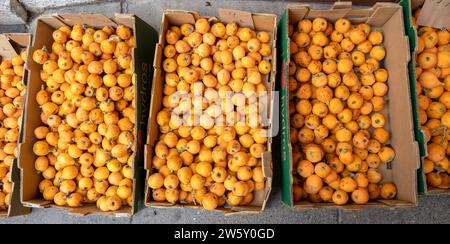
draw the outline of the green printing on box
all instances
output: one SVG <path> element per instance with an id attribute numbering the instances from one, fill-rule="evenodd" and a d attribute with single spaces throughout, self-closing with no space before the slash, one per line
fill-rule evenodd
<path id="1" fill-rule="evenodd" d="M 409 69 L 410 84 L 411 92 L 411 97 L 413 112 L 413 116 L 415 135 L 416 139 L 419 143 L 420 155 L 421 159 L 421 163 L 420 167 L 417 172 L 418 176 L 418 189 L 419 193 L 423 193 L 429 195 L 446 194 L 444 195 L 450 194 L 449 191 L 440 190 L 428 191 L 427 187 L 426 178 L 423 167 L 423 161 L 427 154 L 427 144 L 425 140 L 425 136 L 421 130 L 421 126 L 419 117 L 418 100 L 415 71 L 415 58 L 414 54 L 417 46 L 417 30 L 412 24 L 411 17 L 412 19 L 412 10 L 413 12 L 411 1 L 413 0 L 402 0 L 400 3 L 401 7 L 402 5 L 405 24 L 405 31 L 409 38 L 410 46 L 411 59 L 408 65 Z"/>
<path id="2" fill-rule="evenodd" d="M 139 148 L 134 160 L 134 177 L 135 181 L 134 186 L 135 197 L 134 208 L 136 213 L 137 212 L 145 207 L 142 199 L 144 199 L 145 179 L 146 172 L 144 168 L 144 148 L 147 132 L 147 126 L 150 104 L 151 83 L 154 71 L 152 63 L 155 51 L 155 44 L 158 40 L 158 34 L 154 29 L 135 15 L 135 32 L 137 47 L 135 50 L 139 50 L 139 52 L 134 51 L 135 67 L 135 74 L 137 74 L 136 81 L 136 89 L 138 92 L 135 97 L 136 99 L 136 110 L 138 115 L 137 122 L 138 133 L 137 144 Z"/>
<path id="3" fill-rule="evenodd" d="M 412 12 L 411 7 L 410 0 L 404 0 L 399 3 L 403 9 L 405 24 L 405 31 L 409 38 L 410 47 L 411 59 L 408 65 L 409 69 L 412 107 L 413 109 L 413 116 L 415 135 L 416 139 L 419 143 L 420 155 L 422 159 L 426 155 L 426 145 L 422 131 L 419 119 L 418 111 L 418 107 L 415 72 L 415 62 L 414 53 L 416 46 L 416 38 L 417 34 L 415 28 L 412 27 L 411 22 L 411 14 Z M 422 164 L 418 171 L 418 188 L 419 192 L 424 192 L 426 189 L 426 185 L 423 178 L 423 170 Z"/>
<path id="4" fill-rule="evenodd" d="M 278 86 L 280 94 L 280 103 L 281 107 L 280 112 L 281 145 L 282 163 L 281 167 L 282 183 L 282 201 L 289 206 L 293 206 L 291 166 L 291 154 L 292 152 L 290 144 L 289 128 L 289 102 L 288 80 L 289 78 L 288 69 L 290 57 L 288 31 L 289 11 L 286 9 L 279 24 L 278 39 L 280 43 L 278 44 L 279 48 L 278 51 L 281 58 L 279 62 L 280 72 L 279 82 Z"/>

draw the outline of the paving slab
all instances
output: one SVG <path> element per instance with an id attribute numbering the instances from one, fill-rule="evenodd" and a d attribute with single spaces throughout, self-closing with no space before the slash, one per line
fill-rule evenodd
<path id="1" fill-rule="evenodd" d="M 77 216 L 73 216 L 68 214 L 64 210 L 58 209 L 50 209 L 33 209 L 32 213 L 28 215 L 15 217 L 4 219 L 0 219 L 0 224 L 101 224 L 130 224 L 130 218 L 115 218 L 104 216 L 99 215 Z"/>
<path id="2" fill-rule="evenodd" d="M 0 25 L 11 25 L 22 24 L 26 23 L 28 16 L 28 15 L 26 11 L 20 3 L 16 0 L 2 0 L 0 3 Z"/>
<path id="3" fill-rule="evenodd" d="M 160 209 L 152 208 L 143 210 L 134 216 L 132 222 L 134 224 L 141 224 L 146 223 L 163 224 L 171 223 L 178 224 L 262 224 L 271 224 L 294 223 L 302 224 L 321 223 L 329 223 L 327 224 L 337 223 L 338 217 L 338 212 L 335 210 L 325 210 L 302 212 L 294 212 L 281 202 L 281 194 L 278 189 L 271 197 L 272 200 L 269 203 L 265 211 L 260 214 L 237 215 L 225 216 L 221 213 L 215 212 L 209 212 L 201 209 L 185 208 Z"/>
<path id="4" fill-rule="evenodd" d="M 39 14 L 32 14 L 32 19 L 29 24 L 29 27 L 32 33 L 34 32 L 35 24 L 37 17 L 43 15 L 55 13 L 78 13 L 83 12 L 100 13 L 104 15 L 109 17 L 113 17 L 115 13 L 121 13 L 121 3 L 117 1 L 113 2 L 104 2 L 93 4 L 86 4 L 73 6 L 69 6 L 57 8 L 50 8 Z"/>
<path id="5" fill-rule="evenodd" d="M 79 5 L 96 3 L 107 2 L 109 1 L 107 0 L 55 0 L 19 0 L 20 3 L 29 11 L 35 13 L 43 12 L 47 9 L 54 8 Z M 110 3 L 112 1 L 119 2 L 118 0 L 109 0 Z"/>
<path id="6" fill-rule="evenodd" d="M 450 196 L 419 196 L 419 207 L 412 209 L 387 210 L 379 209 L 371 209 L 361 212 L 352 212 L 340 211 L 339 216 L 339 223 L 354 224 L 360 223 L 393 224 L 406 224 L 404 223 L 415 224 L 419 223 L 428 224 L 450 224 Z"/>
<path id="7" fill-rule="evenodd" d="M 27 26 L 24 24 L 20 24 L 18 25 L 0 25 L 0 33 L 23 33 L 27 31 Z"/>
<path id="8" fill-rule="evenodd" d="M 205 16 L 218 16 L 217 8 L 237 9 L 245 11 L 260 12 L 277 14 L 279 16 L 281 15 L 286 4 L 284 1 L 273 1 L 231 0 L 224 1 L 222 0 L 194 1 L 188 0 L 166 1 L 142 0 L 126 0 L 123 5 L 123 12 L 134 13 L 147 22 L 156 29 L 159 30 L 163 12 L 167 9 L 178 10 L 185 10 L 196 11 Z"/>
<path id="9" fill-rule="evenodd" d="M 413 209 L 392 210 L 380 209 L 368 209 L 363 211 L 353 212 L 341 211 L 329 209 L 325 210 L 315 210 L 300 212 L 291 210 L 280 201 L 280 191 L 276 189 L 267 207 L 266 211 L 260 214 L 223 216 L 221 213 L 210 212 L 198 209 L 186 208 L 176 208 L 168 209 L 148 208 L 141 211 L 135 215 L 132 219 L 126 218 L 114 218 L 96 215 L 92 215 L 79 217 L 68 215 L 65 211 L 57 209 L 34 209 L 31 214 L 7 219 L 0 219 L 0 224 L 17 224 L 22 223 L 31 224 L 36 223 L 61 224 L 74 223 L 97 224 L 101 223 L 108 224 L 206 224 L 214 223 L 219 224 L 324 224 L 342 223 L 340 224 L 381 223 L 450 223 L 450 196 L 420 196 L 420 207 Z"/>

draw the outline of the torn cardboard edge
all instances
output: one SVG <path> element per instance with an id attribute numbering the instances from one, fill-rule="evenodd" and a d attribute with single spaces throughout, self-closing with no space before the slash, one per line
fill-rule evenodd
<path id="1" fill-rule="evenodd" d="M 195 24 L 196 20 L 200 18 L 207 18 L 214 23 L 220 20 L 224 23 L 237 22 L 241 26 L 248 27 L 260 31 L 267 31 L 272 34 L 271 38 L 272 50 L 272 69 L 271 73 L 268 77 L 268 84 L 265 85 L 270 91 L 274 91 L 276 71 L 276 62 L 277 18 L 275 14 L 253 13 L 236 10 L 223 9 L 219 9 L 219 18 L 202 16 L 198 13 L 193 11 L 177 10 L 166 10 L 162 17 L 159 39 L 156 49 L 154 60 L 154 73 L 152 87 L 152 95 L 150 105 L 150 114 L 149 118 L 147 143 L 145 147 L 145 168 L 147 171 L 146 179 L 150 176 L 152 168 L 151 163 L 153 156 L 153 148 L 160 133 L 156 121 L 156 113 L 160 111 L 162 103 L 163 72 L 161 66 L 163 56 L 162 51 L 165 44 L 165 33 L 170 26 L 179 26 L 186 23 Z M 270 195 L 273 171 L 271 151 L 272 146 L 271 144 L 272 140 L 270 138 L 267 145 L 268 150 L 263 154 L 262 163 L 264 176 L 266 177 L 266 185 L 264 190 L 256 194 L 255 198 L 251 206 L 227 208 L 217 210 L 227 215 L 232 214 L 258 213 L 263 211 Z M 151 201 L 151 190 L 146 186 L 145 199 L 145 205 L 148 207 L 170 208 L 175 207 L 198 207 L 194 205 L 179 204 L 173 205 L 169 203 L 159 203 Z M 270 108 L 269 114 L 273 115 L 273 99 Z M 273 116 L 268 127 L 272 129 L 273 120 Z"/>
<path id="2" fill-rule="evenodd" d="M 113 18 L 109 18 L 100 14 L 90 13 L 70 14 L 60 13 L 42 16 L 37 19 L 35 34 L 28 52 L 30 54 L 43 47 L 50 49 L 52 42 L 52 32 L 56 29 L 63 26 L 72 26 L 76 24 L 97 28 L 102 28 L 105 26 L 111 26 L 116 27 L 120 24 L 126 25 L 133 30 L 133 34 L 135 38 L 135 47 L 132 53 L 133 67 L 137 81 L 135 85 L 136 104 L 135 143 L 137 148 L 143 148 L 145 136 L 147 117 L 142 121 L 138 120 L 142 117 L 140 114 L 140 109 L 148 107 L 147 101 L 143 100 L 149 96 L 143 96 L 142 92 L 146 92 L 150 89 L 142 86 L 148 85 L 150 81 L 148 77 L 152 76 L 153 70 L 150 64 L 154 49 L 150 48 L 144 48 L 152 37 L 153 34 L 156 38 L 156 31 L 137 16 L 129 14 L 115 14 Z M 39 208 L 56 207 L 55 205 L 43 200 L 38 188 L 41 176 L 35 172 L 33 165 L 35 154 L 26 152 L 32 152 L 32 145 L 36 140 L 33 135 L 32 129 L 42 124 L 39 117 L 40 110 L 34 102 L 35 93 L 40 90 L 43 83 L 40 78 L 39 70 L 42 68 L 32 60 L 29 54 L 26 70 L 28 71 L 28 80 L 32 81 L 32 85 L 27 86 L 27 93 L 24 107 L 26 107 L 23 120 L 27 125 L 24 129 L 24 140 L 19 146 L 19 166 L 21 170 L 21 179 L 20 196 L 23 204 L 32 208 Z M 109 212 L 103 212 L 96 208 L 95 204 L 86 204 L 79 208 L 57 207 L 67 210 L 69 214 L 78 215 L 84 215 L 93 214 L 117 217 L 130 217 L 140 209 L 142 193 L 138 192 L 141 188 L 142 183 L 138 176 L 143 174 L 143 166 L 138 164 L 142 161 L 143 155 L 143 151 L 136 150 L 133 160 L 133 207 L 122 207 L 119 211 Z M 138 171 L 142 169 L 142 174 Z M 139 70 L 140 74 L 136 74 Z"/>
<path id="3" fill-rule="evenodd" d="M 307 5 L 289 5 L 285 13 L 287 16 L 287 24 L 306 18 L 310 18 L 323 17 L 329 19 L 343 18 L 344 17 L 349 19 L 354 23 L 369 23 L 375 26 L 382 26 L 384 33 L 390 33 L 390 36 L 385 35 L 385 45 L 388 41 L 392 47 L 386 47 L 387 53 L 385 60 L 386 65 L 385 67 L 389 72 L 390 76 L 388 81 L 391 91 L 394 86 L 401 92 L 409 92 L 403 95 L 409 99 L 395 99 L 398 95 L 394 96 L 391 92 L 388 94 L 390 102 L 388 108 L 390 117 L 395 117 L 394 121 L 402 121 L 398 114 L 407 113 L 405 117 L 413 118 L 411 105 L 409 89 L 409 82 L 404 83 L 392 82 L 395 80 L 403 80 L 408 81 L 408 63 L 410 59 L 408 38 L 404 35 L 404 31 L 400 32 L 400 36 L 390 37 L 399 33 L 397 29 L 404 29 L 401 7 L 397 4 L 393 3 L 376 3 L 373 7 L 362 9 L 353 9 L 351 3 L 337 2 L 330 10 L 318 10 L 312 9 Z M 418 144 L 415 140 L 412 119 L 410 122 L 411 130 L 404 130 L 408 126 L 400 125 L 390 131 L 402 131 L 401 137 L 396 134 L 392 134 L 391 143 L 396 145 L 395 149 L 397 153 L 396 158 L 393 164 L 394 170 L 390 170 L 389 174 L 392 174 L 392 180 L 396 183 L 398 190 L 398 198 L 408 200 L 383 201 L 379 200 L 374 203 L 370 203 L 366 205 L 347 205 L 342 207 L 331 204 L 322 203 L 316 204 L 302 202 L 294 203 L 293 198 L 292 185 L 289 186 L 290 195 L 289 199 L 283 199 L 283 201 L 294 209 L 301 210 L 319 208 L 341 208 L 360 209 L 376 207 L 413 207 L 417 206 L 417 184 L 416 171 L 420 164 L 419 160 L 419 155 Z M 285 172 L 290 178 L 291 185 L 294 179 L 292 175 L 293 169 L 291 142 L 288 142 L 289 151 L 287 159 L 282 160 L 290 160 L 289 172 Z M 395 50 L 405 54 L 395 57 L 390 54 L 389 50 Z M 285 137 L 289 135 L 289 123 L 286 129 Z M 404 77 L 398 77 L 400 72 L 397 71 L 404 71 Z M 410 138 L 411 143 L 405 143 L 404 138 Z M 290 40 L 286 36 L 287 46 L 288 50 Z M 290 53 L 287 49 L 286 55 L 290 61 Z M 289 121 L 289 110 L 287 109 L 286 119 Z M 401 100 L 394 103 L 395 107 L 391 105 L 393 100 Z M 398 163 L 399 157 L 402 157 L 402 164 Z M 403 107 L 410 107 L 411 109 L 406 111 Z M 395 27 L 388 28 L 387 23 Z M 284 85 L 286 89 L 287 82 L 283 81 Z M 386 178 L 387 172 L 382 172 Z M 287 93 L 286 99 L 288 99 L 289 93 Z M 398 58 L 402 59 L 399 64 Z M 398 106 L 399 102 L 404 105 Z M 406 177 L 403 176 L 405 174 L 409 175 Z M 394 172 L 403 172 L 401 174 Z M 397 40 L 404 40 L 400 42 Z M 289 77 L 282 77 L 286 79 Z"/>
<path id="4" fill-rule="evenodd" d="M 15 56 L 20 54 L 20 51 L 25 51 L 30 45 L 31 35 L 27 33 L 5 33 L 0 35 L 0 61 L 7 59 L 9 60 Z M 25 215 L 31 212 L 31 209 L 26 207 L 21 203 L 20 196 L 20 171 L 18 167 L 18 160 L 19 159 L 15 158 L 10 168 L 11 179 L 12 187 L 11 199 L 11 203 L 7 210 L 3 211 L 0 211 L 0 218 L 17 216 L 21 215 Z M 22 120 L 22 124 L 20 125 L 19 136 L 17 143 L 18 148 L 22 140 L 22 136 L 24 124 L 24 120 Z M 23 84 L 27 85 L 27 76 L 25 72 L 22 78 Z M 24 63 L 24 68 L 26 65 Z M 23 117 L 23 110 L 22 115 Z"/>

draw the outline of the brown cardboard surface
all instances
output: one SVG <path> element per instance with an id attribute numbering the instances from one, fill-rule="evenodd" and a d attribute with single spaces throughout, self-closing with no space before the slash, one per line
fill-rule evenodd
<path id="1" fill-rule="evenodd" d="M 22 50 L 26 50 L 30 44 L 30 34 L 24 33 L 6 33 L 4 34 L 0 34 L 0 62 L 6 59 L 10 59 L 21 52 Z M 20 171 L 18 168 L 18 163 L 16 158 L 12 163 L 10 170 L 11 177 L 11 181 L 13 185 L 13 190 L 11 194 L 11 204 L 7 211 L 0 211 L 0 217 L 9 217 L 27 214 L 30 212 L 30 209 L 23 206 L 20 200 Z M 22 82 L 26 85 L 27 83 L 27 77 L 25 72 Z M 23 119 L 20 128 L 19 134 L 23 131 Z M 21 138 L 18 139 L 18 146 L 21 141 Z"/>
<path id="2" fill-rule="evenodd" d="M 131 217 L 136 211 L 135 207 L 140 200 L 135 197 L 136 183 L 134 179 L 133 197 L 134 207 L 123 207 L 119 211 L 111 212 L 102 212 L 93 204 L 86 204 L 79 208 L 59 207 L 48 201 L 43 200 L 38 188 L 39 183 L 42 178 L 34 169 L 34 162 L 36 157 L 32 150 L 33 145 L 36 141 L 33 130 L 42 124 L 40 118 L 40 109 L 35 102 L 35 95 L 40 90 L 43 83 L 40 78 L 40 72 L 41 66 L 33 61 L 31 55 L 34 51 L 43 47 L 50 50 L 52 43 L 52 32 L 57 28 L 68 25 L 79 24 L 94 27 L 117 26 L 117 23 L 125 24 L 133 29 L 133 32 L 136 37 L 135 17 L 131 15 L 119 15 L 113 20 L 99 14 L 56 14 L 39 17 L 37 21 L 35 34 L 31 45 L 28 52 L 27 69 L 29 74 L 28 78 L 30 83 L 27 89 L 27 94 L 25 104 L 25 111 L 23 120 L 26 125 L 24 128 L 24 140 L 19 146 L 19 166 L 21 170 L 21 199 L 23 204 L 28 207 L 35 208 L 42 208 L 55 207 L 67 210 L 70 214 L 77 215 L 99 214 L 117 217 Z M 133 171 L 139 162 L 133 162 L 134 166 Z M 135 135 L 136 140 L 140 135 Z M 141 117 L 137 113 L 136 118 Z M 135 91 L 136 95 L 141 93 Z M 133 55 L 133 63 L 135 62 Z"/>
<path id="3" fill-rule="evenodd" d="M 412 0 L 411 2 L 411 6 L 412 10 L 414 10 L 418 8 L 423 5 L 423 2 L 424 4 L 425 0 Z"/>
<path id="4" fill-rule="evenodd" d="M 129 27 L 132 28 L 133 28 L 134 22 L 134 17 L 128 14 L 115 14 L 115 16 L 112 21 L 120 25 L 124 25 Z M 110 24 L 113 25 L 113 23 Z"/>
<path id="5" fill-rule="evenodd" d="M 112 20 L 105 16 L 101 14 L 89 13 L 78 14 L 72 13 L 65 13 L 63 14 L 58 14 L 54 15 L 56 16 L 62 20 L 67 25 L 73 26 L 75 24 L 90 26 L 98 28 L 102 28 L 105 26 L 112 26 L 114 27 L 118 25 Z"/>
<path id="6" fill-rule="evenodd" d="M 450 28 L 450 0 L 429 0 L 424 2 L 423 7 L 422 5 L 421 13 L 417 21 L 417 24 L 423 26 L 428 26 L 440 29 L 441 28 Z"/>
<path id="7" fill-rule="evenodd" d="M 155 51 L 154 66 L 155 69 L 152 86 L 152 96 L 150 106 L 150 113 L 148 127 L 148 132 L 145 160 L 145 164 L 147 172 L 147 178 L 151 173 L 152 167 L 153 149 L 159 137 L 159 128 L 156 122 L 156 116 L 162 107 L 163 87 L 163 70 L 160 68 L 163 54 L 162 53 L 165 43 L 164 34 L 171 25 L 180 25 L 186 23 L 194 24 L 196 20 L 201 17 L 198 13 L 194 12 L 178 10 L 166 10 L 163 15 L 161 25 L 159 42 Z M 243 26 L 250 27 L 258 31 L 267 31 L 271 33 L 272 55 L 272 65 L 273 71 L 266 78 L 266 86 L 270 91 L 274 90 L 275 83 L 276 61 L 276 38 L 277 26 L 276 15 L 268 14 L 252 13 L 234 10 L 219 9 L 219 19 L 225 23 L 236 22 Z M 264 210 L 267 201 L 272 187 L 272 165 L 271 146 L 272 138 L 268 139 L 268 151 L 263 154 L 263 172 L 266 178 L 266 184 L 265 189 L 255 193 L 254 199 L 250 206 L 230 207 L 223 208 L 216 210 L 226 214 L 237 214 L 258 213 Z M 201 208 L 201 206 L 196 205 L 161 203 L 152 201 L 151 196 L 151 189 L 147 188 L 145 195 L 145 204 L 149 207 L 167 208 L 178 207 L 188 207 Z M 268 100 L 271 104 L 269 114 L 273 115 L 273 100 Z M 268 128 L 272 127 L 272 121 L 269 121 Z M 213 17 L 212 20 L 218 20 Z"/>
<path id="8" fill-rule="evenodd" d="M 17 55 L 17 53 L 15 49 L 10 42 L 10 39 L 5 35 L 0 35 L 0 54 L 1 60 L 10 59 L 16 55 Z"/>
<path id="9" fill-rule="evenodd" d="M 371 8 L 353 9 L 348 5 L 340 5 L 339 9 L 321 10 L 313 10 L 306 6 L 290 6 L 288 10 L 290 23 L 296 23 L 303 18 L 324 17 L 331 20 L 342 17 L 348 18 L 354 23 L 369 23 L 374 28 L 381 30 L 384 35 L 384 46 L 386 50 L 386 57 L 384 61 L 384 67 L 389 71 L 389 89 L 387 107 L 383 113 L 388 115 L 386 128 L 391 130 L 391 137 L 390 144 L 396 152 L 396 157 L 392 163 L 382 168 L 383 182 L 393 181 L 398 189 L 397 199 L 389 201 L 380 200 L 363 205 L 355 205 L 337 206 L 333 204 L 321 203 L 317 204 L 303 201 L 294 203 L 293 210 L 303 210 L 319 208 L 336 208 L 352 210 L 358 210 L 366 208 L 377 208 L 381 207 L 392 208 L 413 207 L 417 205 L 417 184 L 416 171 L 420 164 L 418 146 L 414 138 L 414 134 L 412 118 L 412 111 L 408 78 L 409 45 L 408 40 L 404 33 L 403 15 L 401 7 L 397 4 L 389 3 L 377 3 Z M 294 164 L 291 160 L 291 172 Z"/>
<path id="10" fill-rule="evenodd" d="M 11 42 L 15 45 L 19 45 L 21 47 L 28 47 L 30 44 L 31 35 L 27 33 L 4 33 L 3 35 L 7 36 Z"/>
<path id="11" fill-rule="evenodd" d="M 396 151 L 396 157 L 392 165 L 392 181 L 399 187 L 397 198 L 404 201 L 412 203 L 416 203 L 417 199 L 417 187 L 416 170 L 420 165 L 418 146 L 414 138 L 412 119 L 412 111 L 411 107 L 409 82 L 407 65 L 409 61 L 409 49 L 408 40 L 404 35 L 404 29 L 401 9 L 398 10 L 388 20 L 381 28 L 385 34 L 384 44 L 386 48 L 385 68 L 388 70 L 390 77 L 388 81 L 390 91 L 388 94 L 389 104 L 388 108 L 389 112 L 391 133 L 391 144 Z"/>
<path id="12" fill-rule="evenodd" d="M 239 26 L 248 27 L 252 29 L 256 28 L 254 26 L 253 17 L 251 13 L 243 11 L 224 9 L 219 9 L 218 11 L 221 20 L 226 23 L 233 22 L 235 22 L 239 24 Z"/>

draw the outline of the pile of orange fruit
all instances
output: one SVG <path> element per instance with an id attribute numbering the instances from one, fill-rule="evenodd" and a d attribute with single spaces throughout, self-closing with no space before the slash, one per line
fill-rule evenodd
<path id="1" fill-rule="evenodd" d="M 44 177 L 39 186 L 44 199 L 50 201 L 59 206 L 78 207 L 88 203 L 95 203 L 101 211 L 117 211 L 123 206 L 132 206 L 133 178 L 133 157 L 135 150 L 135 91 L 132 61 L 132 53 L 135 43 L 132 31 L 129 27 L 121 25 L 116 28 L 106 27 L 101 29 L 85 28 L 79 24 L 72 27 L 64 26 L 52 32 L 53 42 L 52 47 L 44 47 L 33 52 L 32 57 L 33 61 L 42 66 L 40 75 L 44 85 L 34 98 L 41 109 L 41 120 L 43 125 L 33 129 L 37 140 L 33 147 L 33 151 L 36 156 L 35 169 Z"/>
<path id="2" fill-rule="evenodd" d="M 317 18 L 312 20 L 304 19 L 289 27 L 291 62 L 289 67 L 290 117 L 290 139 L 293 147 L 294 177 L 293 193 L 295 202 L 303 200 L 317 203 L 324 202 L 344 205 L 349 203 L 362 204 L 379 198 L 392 199 L 396 197 L 397 189 L 393 183 L 382 183 L 383 177 L 379 170 L 380 165 L 392 162 L 395 156 L 395 150 L 389 146 L 390 132 L 384 128 L 388 123 L 388 118 L 385 112 L 386 103 L 388 72 L 381 66 L 386 53 L 383 43 L 383 34 L 367 24 L 354 25 L 348 19 L 342 18 L 333 23 L 323 18 Z"/>
<path id="3" fill-rule="evenodd" d="M 155 146 L 152 162 L 153 171 L 147 182 L 153 201 L 198 205 L 210 210 L 222 207 L 226 204 L 233 206 L 250 205 L 254 199 L 254 193 L 265 188 L 265 180 L 261 160 L 262 155 L 267 149 L 268 138 L 264 127 L 260 125 L 259 109 L 257 105 L 257 95 L 268 92 L 266 78 L 272 69 L 271 63 L 272 47 L 271 33 L 263 31 L 257 32 L 249 28 L 239 26 L 235 23 L 224 24 L 200 17 L 194 24 L 184 24 L 180 26 L 172 26 L 163 34 L 165 39 L 164 54 L 162 65 L 164 72 L 164 90 L 163 107 L 156 118 L 161 134 L 159 140 Z"/>
<path id="4" fill-rule="evenodd" d="M 6 210 L 10 204 L 12 190 L 12 186 L 10 170 L 17 155 L 17 144 L 20 133 L 20 128 L 22 121 L 22 112 L 25 89 L 22 79 L 24 72 L 24 65 L 26 58 L 26 53 L 24 50 L 21 54 L 14 57 L 10 60 L 3 60 L 0 64 L 0 148 L 0 210 Z"/>
<path id="5" fill-rule="evenodd" d="M 416 67 L 415 71 L 417 79 L 417 88 L 419 111 L 419 117 L 422 131 L 424 132 L 428 155 L 424 161 L 424 172 L 426 175 L 427 184 L 429 188 L 450 189 L 450 165 L 449 161 L 450 151 L 449 141 L 450 137 L 450 45 L 450 28 L 444 29 L 439 29 L 423 26 L 418 27 L 418 49 L 416 53 Z M 420 15 L 420 9 L 414 13 L 413 24 Z"/>

